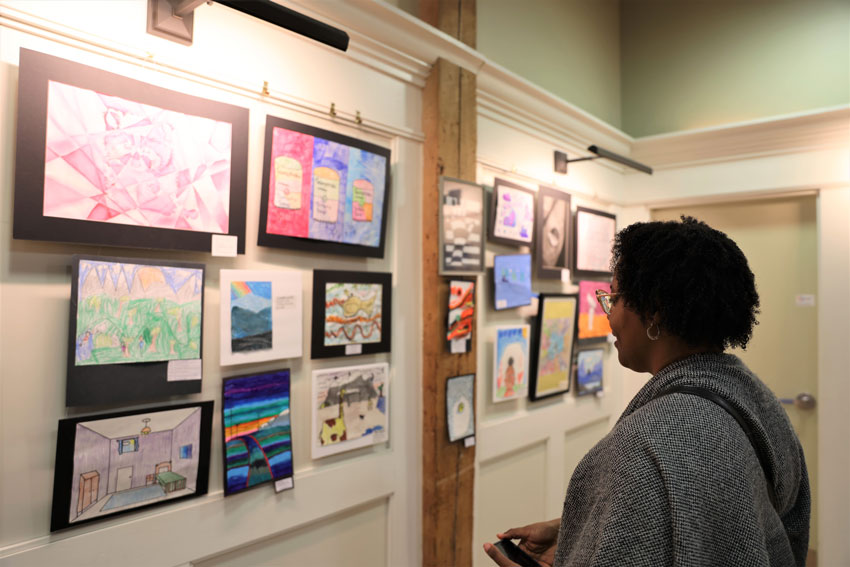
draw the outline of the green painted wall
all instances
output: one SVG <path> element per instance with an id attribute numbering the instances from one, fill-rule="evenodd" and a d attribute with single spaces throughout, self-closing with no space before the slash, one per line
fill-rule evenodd
<path id="1" fill-rule="evenodd" d="M 477 49 L 490 59 L 613 126 L 621 127 L 620 36 L 619 32 L 620 0 L 477 0 Z"/>
<path id="2" fill-rule="evenodd" d="M 621 10 L 622 129 L 634 137 L 705 127 L 850 103 L 850 0 L 622 0 Z"/>

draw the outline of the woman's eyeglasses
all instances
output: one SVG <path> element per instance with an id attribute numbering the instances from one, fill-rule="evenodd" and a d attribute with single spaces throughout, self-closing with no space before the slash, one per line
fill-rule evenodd
<path id="1" fill-rule="evenodd" d="M 609 315 L 614 302 L 614 298 L 621 294 L 607 292 L 601 289 L 597 289 L 595 292 L 598 301 L 606 315 Z"/>

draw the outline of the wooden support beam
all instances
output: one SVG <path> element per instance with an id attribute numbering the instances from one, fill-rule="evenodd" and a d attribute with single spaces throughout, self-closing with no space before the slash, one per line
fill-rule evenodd
<path id="1" fill-rule="evenodd" d="M 448 377 L 476 373 L 477 331 L 474 324 L 471 352 L 464 354 L 449 354 L 446 340 L 449 278 L 439 276 L 438 209 L 440 205 L 439 177 L 443 175 L 472 181 L 476 181 L 476 78 L 474 74 L 444 60 L 438 60 L 426 82 L 423 94 L 423 128 L 425 135 L 422 214 L 423 218 L 423 460 L 423 563 L 424 567 L 467 566 L 472 565 L 472 539 L 475 447 L 465 448 L 462 442 L 449 443 L 446 420 L 445 384 Z M 424 20 L 436 22 L 444 32 L 475 44 L 475 1 L 461 0 L 432 0 L 422 3 Z"/>

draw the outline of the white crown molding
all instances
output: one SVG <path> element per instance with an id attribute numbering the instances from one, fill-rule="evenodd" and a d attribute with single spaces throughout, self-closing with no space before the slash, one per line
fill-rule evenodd
<path id="1" fill-rule="evenodd" d="M 745 159 L 834 148 L 850 148 L 850 104 L 818 110 L 696 130 L 676 132 L 639 138 L 633 142 L 631 157 L 660 170 L 685 167 Z"/>

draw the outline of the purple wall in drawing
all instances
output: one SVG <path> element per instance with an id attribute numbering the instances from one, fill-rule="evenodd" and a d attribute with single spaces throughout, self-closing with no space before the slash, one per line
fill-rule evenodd
<path id="1" fill-rule="evenodd" d="M 196 490 L 199 457 L 200 425 L 201 411 L 199 407 L 189 416 L 173 429 L 171 448 L 172 462 L 172 471 L 185 477 L 187 489 Z M 181 458 L 180 446 L 191 445 L 191 458 Z"/>
<path id="2" fill-rule="evenodd" d="M 106 479 L 109 475 L 109 439 L 87 428 L 82 424 L 77 424 L 76 429 L 74 453 L 74 471 L 72 477 L 72 483 L 70 514 L 69 521 L 73 521 L 77 513 L 77 504 L 79 496 L 79 490 L 80 476 L 85 473 L 96 470 L 100 476 L 99 487 L 97 497 L 98 501 L 106 495 L 107 487 Z"/>
<path id="3" fill-rule="evenodd" d="M 121 439 L 128 439 L 124 437 L 110 440 L 110 466 L 108 488 L 108 493 L 116 492 L 118 470 L 127 467 L 132 467 L 131 489 L 146 485 L 146 475 L 155 474 L 155 466 L 160 463 L 172 460 L 171 449 L 172 430 L 158 432 L 154 432 L 147 435 L 138 435 L 139 451 L 123 453 L 119 456 L 118 447 Z"/>

